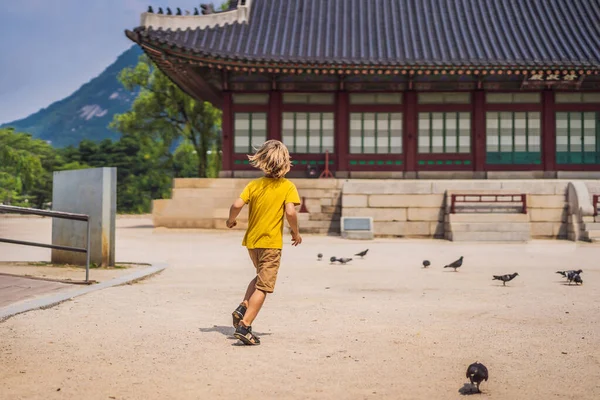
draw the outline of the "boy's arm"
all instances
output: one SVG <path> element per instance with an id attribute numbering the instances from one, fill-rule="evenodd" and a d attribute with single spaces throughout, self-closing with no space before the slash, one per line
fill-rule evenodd
<path id="1" fill-rule="evenodd" d="M 302 243 L 302 239 L 299 233 L 299 229 L 296 209 L 294 203 L 285 203 L 285 212 L 286 218 L 290 226 L 292 237 L 292 246 L 296 246 Z"/>
<path id="2" fill-rule="evenodd" d="M 226 220 L 226 224 L 228 228 L 232 228 L 237 225 L 236 219 L 245 204 L 245 203 L 241 198 L 237 198 L 234 202 L 230 208 L 229 217 L 227 221 Z"/>

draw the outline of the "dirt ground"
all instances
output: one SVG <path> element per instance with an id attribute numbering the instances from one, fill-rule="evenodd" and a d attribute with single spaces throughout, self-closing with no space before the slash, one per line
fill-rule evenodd
<path id="1" fill-rule="evenodd" d="M 467 365 L 477 360 L 489 367 L 490 379 L 482 384 L 483 394 L 474 398 L 512 399 L 600 399 L 600 246 L 562 241 L 540 241 L 519 245 L 493 244 L 459 244 L 435 240 L 402 240 L 348 241 L 333 237 L 306 236 L 298 249 L 286 245 L 275 294 L 269 296 L 253 328 L 263 341 L 260 347 L 241 347 L 232 336 L 231 315 L 254 272 L 244 248 L 240 247 L 242 232 L 155 232 L 144 219 L 119 219 L 117 235 L 117 261 L 155 262 L 166 261 L 170 267 L 159 275 L 136 284 L 98 291 L 52 308 L 18 315 L 0 324 L 0 398 L 5 399 L 378 399 L 461 399 Z M 0 221 L 0 229 L 33 241 L 49 238 L 49 221 L 42 219 Z M 0 260 L 48 260 L 50 251 L 0 244 Z M 316 254 L 348 256 L 369 247 L 368 256 L 343 266 L 316 261 Z M 555 270 L 583 268 L 584 286 L 568 286 Z M 463 254 L 466 262 L 458 273 L 441 267 Z M 521 274 L 505 287 L 490 276 L 514 272 Z M 431 260 L 430 269 L 421 269 L 422 259 Z"/>

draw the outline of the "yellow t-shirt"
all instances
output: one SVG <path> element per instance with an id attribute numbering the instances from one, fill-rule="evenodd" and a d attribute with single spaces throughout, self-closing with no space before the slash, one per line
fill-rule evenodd
<path id="1" fill-rule="evenodd" d="M 283 232 L 285 208 L 286 203 L 300 204 L 300 200 L 298 192 L 294 184 L 290 181 L 284 178 L 275 179 L 275 178 L 262 177 L 251 182 L 245 187 L 240 196 L 243 201 L 249 205 L 249 214 L 248 227 L 242 245 L 249 249 L 260 248 L 272 248 L 281 249 L 283 245 Z"/>

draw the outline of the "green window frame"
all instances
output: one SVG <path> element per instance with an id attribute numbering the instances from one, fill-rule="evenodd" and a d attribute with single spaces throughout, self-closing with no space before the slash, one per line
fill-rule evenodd
<path id="1" fill-rule="evenodd" d="M 454 153 L 467 154 L 471 153 L 471 112 L 419 112 L 418 139 L 418 153 L 423 154 L 443 154 Z"/>
<path id="2" fill-rule="evenodd" d="M 512 112 L 486 112 L 486 163 L 507 165 L 516 164 L 541 164 L 541 112 Z"/>
<path id="3" fill-rule="evenodd" d="M 595 112 L 556 112 L 556 164 L 600 164 L 600 112 Z"/>
<path id="4" fill-rule="evenodd" d="M 403 114 L 396 112 L 372 112 L 368 113 L 354 112 L 350 114 L 350 129 L 349 152 L 352 154 L 402 154 L 402 132 Z"/>
<path id="5" fill-rule="evenodd" d="M 234 153 L 239 154 L 250 154 L 254 152 L 254 149 L 259 147 L 266 141 L 267 135 L 267 113 L 263 112 L 234 112 Z"/>
<path id="6" fill-rule="evenodd" d="M 291 153 L 304 154 L 321 154 L 327 151 L 334 153 L 334 112 L 282 112 L 282 141 L 288 148 Z"/>

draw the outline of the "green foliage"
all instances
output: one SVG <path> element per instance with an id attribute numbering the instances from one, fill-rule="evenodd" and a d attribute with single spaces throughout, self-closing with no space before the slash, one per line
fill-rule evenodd
<path id="1" fill-rule="evenodd" d="M 140 91 L 129 112 L 123 114 L 115 115 L 110 127 L 124 134 L 132 135 L 144 140 L 162 144 L 165 150 L 171 148 L 176 141 L 181 139 L 185 142 L 191 144 L 196 152 L 197 160 L 197 170 L 196 177 L 207 177 L 209 167 L 207 153 L 218 140 L 221 127 L 221 111 L 213 107 L 210 103 L 196 100 L 185 93 L 157 68 L 152 63 L 147 56 L 142 56 L 139 63 L 133 68 L 126 68 L 119 74 L 119 79 L 127 90 L 136 90 Z"/>

